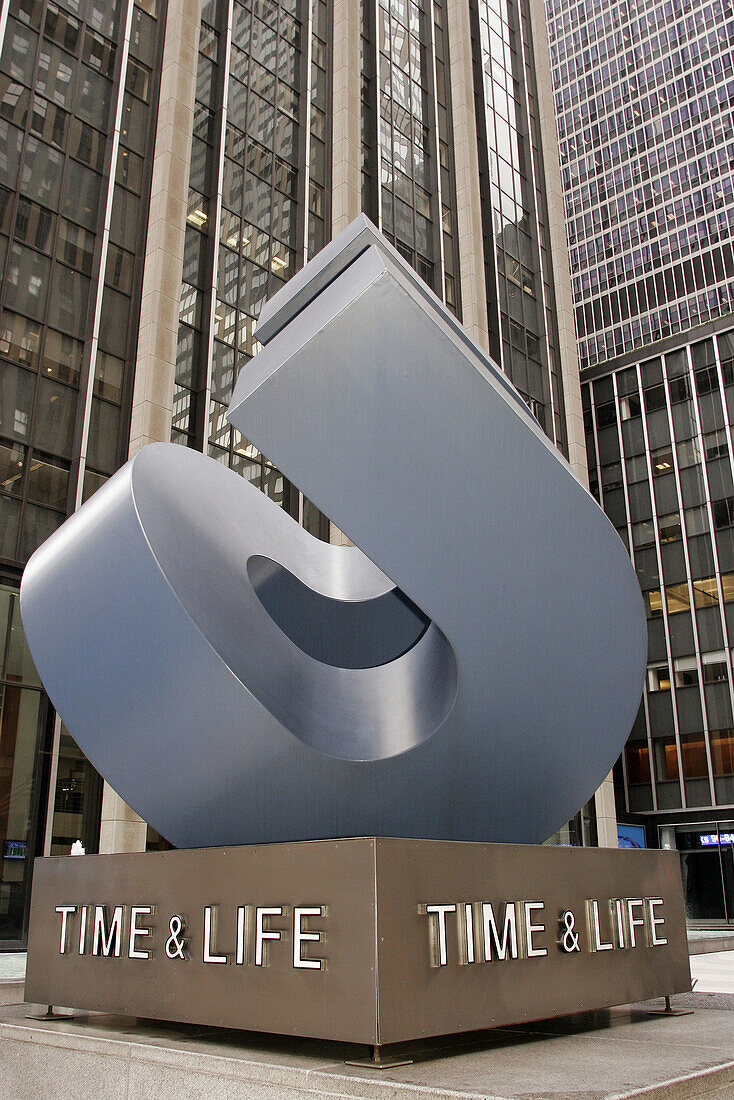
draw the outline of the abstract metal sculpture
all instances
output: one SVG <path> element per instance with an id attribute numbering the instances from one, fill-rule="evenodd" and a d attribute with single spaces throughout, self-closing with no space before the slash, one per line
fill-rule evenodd
<path id="1" fill-rule="evenodd" d="M 73 736 L 105 778 L 140 814 L 179 847 L 372 834 L 453 839 L 540 842 L 570 817 L 602 781 L 621 749 L 639 703 L 645 659 L 645 624 L 640 593 L 628 556 L 611 525 L 544 434 L 505 377 L 367 220 L 361 217 L 288 283 L 263 310 L 257 334 L 265 347 L 240 374 L 228 417 L 357 544 L 342 548 L 318 542 L 247 482 L 200 453 L 158 443 L 140 451 L 33 555 L 24 577 L 20 601 L 29 644 L 46 688 Z"/>

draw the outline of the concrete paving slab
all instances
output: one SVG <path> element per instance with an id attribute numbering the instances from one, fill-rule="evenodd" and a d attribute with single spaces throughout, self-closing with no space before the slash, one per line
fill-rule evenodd
<path id="1" fill-rule="evenodd" d="M 0 1007 L 0 1080 L 7 1100 L 99 1100 L 149 1100 L 185 1097 L 192 1100 L 331 1100 L 338 1096 L 354 1100 L 622 1100 L 681 1100 L 712 1095 L 715 1100 L 734 1100 L 734 994 L 691 994 L 673 999 L 676 1006 L 695 1008 L 694 1016 L 654 1017 L 648 1012 L 661 1001 L 465 1036 L 461 1041 L 435 1040 L 411 1048 L 414 1064 L 393 1069 L 375 1070 L 344 1065 L 346 1058 L 365 1055 L 364 1049 L 330 1043 L 291 1039 L 90 1014 L 65 1021 L 42 1022 L 25 1019 L 29 1007 Z"/>
<path id="2" fill-rule="evenodd" d="M 704 992 L 728 994 L 734 994 L 734 952 L 724 951 L 716 953 L 709 953 L 691 956 L 690 962 L 692 979 L 695 983 L 694 988 L 696 992 Z"/>
<path id="3" fill-rule="evenodd" d="M 6 981 L 0 980 L 0 1005 L 13 1005 L 22 1004 L 24 1000 L 24 981 Z"/>
<path id="4" fill-rule="evenodd" d="M 27 957 L 27 952 L 0 952 L 0 982 L 7 981 L 23 981 L 25 977 Z"/>
<path id="5" fill-rule="evenodd" d="M 689 928 L 687 932 L 689 955 L 711 952 L 734 951 L 734 929 L 729 930 L 721 928 L 713 929 L 693 929 Z"/>

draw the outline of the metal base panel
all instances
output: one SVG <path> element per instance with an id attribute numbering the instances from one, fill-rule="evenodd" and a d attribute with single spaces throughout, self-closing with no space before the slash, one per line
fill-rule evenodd
<path id="1" fill-rule="evenodd" d="M 378 838 L 352 839 L 124 855 L 41 858 L 35 864 L 25 997 L 31 1002 L 157 1019 L 359 1043 L 373 1047 L 542 1019 L 691 990 L 678 856 L 675 852 L 583 849 Z"/>

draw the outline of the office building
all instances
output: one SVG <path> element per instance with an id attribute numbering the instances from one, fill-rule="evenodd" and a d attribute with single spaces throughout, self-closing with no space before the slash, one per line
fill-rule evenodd
<path id="1" fill-rule="evenodd" d="M 22 568 L 34 548 L 141 446 L 160 439 L 198 448 L 255 483 L 317 537 L 339 541 L 343 536 L 225 421 L 225 412 L 236 374 L 258 349 L 253 332 L 261 303 L 364 209 L 470 332 L 499 361 L 547 433 L 585 479 L 583 430 L 543 10 L 522 0 L 193 0 L 11 0 L 3 9 L 0 73 L 0 186 L 2 278 L 0 285 L 0 534 L 4 636 L 0 741 L 0 944 L 24 942 L 32 855 L 65 852 L 75 838 L 106 851 L 145 848 L 147 827 L 101 781 L 78 751 L 45 697 L 24 644 L 16 591 Z M 598 798 L 602 833 L 614 818 L 607 792 Z"/>
<path id="2" fill-rule="evenodd" d="M 734 189 L 734 11 L 729 0 L 656 2 L 548 0 L 547 12 L 591 487 L 628 548 L 638 575 L 648 615 L 649 661 L 643 703 L 623 757 L 615 770 L 618 816 L 627 823 L 645 826 L 648 845 L 680 849 L 688 917 L 694 920 L 734 921 L 734 712 L 732 704 L 732 631 L 734 627 L 734 482 L 732 478 L 732 425 L 734 421 Z"/>

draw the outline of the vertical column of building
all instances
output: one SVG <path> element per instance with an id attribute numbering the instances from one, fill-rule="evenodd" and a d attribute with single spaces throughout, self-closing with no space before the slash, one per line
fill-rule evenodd
<path id="1" fill-rule="evenodd" d="M 480 183 L 469 5 L 461 0 L 447 0 L 447 27 L 449 50 L 449 73 L 452 105 L 453 147 L 456 181 L 456 208 L 460 290 L 463 325 L 484 350 L 489 350 L 483 233 L 482 229 Z"/>
<path id="2" fill-rule="evenodd" d="M 144 273 L 141 294 L 140 323 L 132 406 L 129 452 L 131 456 L 147 443 L 170 439 L 184 247 L 184 234 L 187 211 L 191 137 L 193 126 L 197 52 L 199 32 L 199 0 L 169 0 L 161 75 L 159 111 L 154 155 Z"/>
<path id="3" fill-rule="evenodd" d="M 536 125 L 537 105 L 531 35 L 524 5 L 511 0 L 478 0 L 470 5 L 473 67 L 477 104 L 480 185 L 490 351 L 517 388 L 551 439 L 566 453 L 565 420 L 553 326 L 552 277 L 544 238 L 543 179 Z"/>
<path id="4" fill-rule="evenodd" d="M 548 323 L 553 328 L 556 342 L 569 462 L 583 484 L 588 487 L 588 474 L 576 335 L 574 321 L 570 270 L 565 230 L 565 217 L 553 92 L 553 82 L 544 6 L 528 3 L 527 9 L 532 39 L 537 110 L 537 131 L 543 183 L 543 200 L 546 212 L 545 225 L 547 238 L 546 259 L 552 270 L 551 284 L 553 301 Z M 618 843 L 616 806 L 613 777 L 611 771 L 594 796 L 598 842 L 600 846 L 616 847 Z"/>
<path id="5" fill-rule="evenodd" d="M 361 44 L 362 8 L 368 0 L 333 0 L 333 65 L 332 88 L 332 148 L 333 152 L 331 209 L 332 213 L 332 237 L 344 229 L 362 211 L 362 191 L 361 168 L 362 150 L 361 77 Z"/>
<path id="6" fill-rule="evenodd" d="M 579 372 L 579 363 L 574 320 L 570 270 L 565 231 L 565 215 L 553 95 L 553 83 L 544 10 L 541 5 L 530 3 L 528 9 L 535 66 L 538 135 L 543 172 L 543 191 L 547 216 L 546 220 L 548 241 L 547 256 L 552 269 L 553 305 L 553 322 L 555 326 L 564 402 L 569 462 L 581 481 L 588 486 L 588 476 Z"/>

